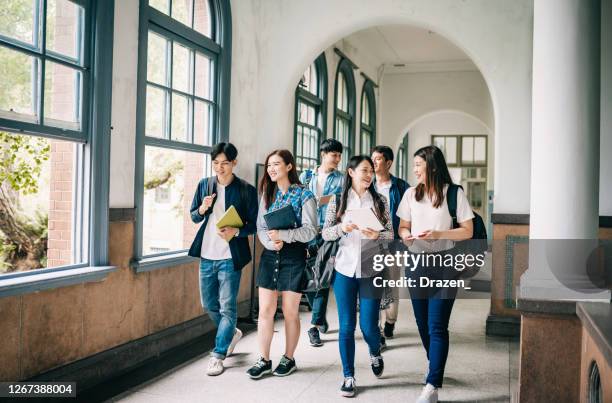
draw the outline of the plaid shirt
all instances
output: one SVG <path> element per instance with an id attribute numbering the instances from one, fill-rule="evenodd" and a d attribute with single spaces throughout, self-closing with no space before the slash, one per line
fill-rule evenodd
<path id="1" fill-rule="evenodd" d="M 267 210 L 271 212 L 290 204 L 293 208 L 299 224 L 301 225 L 301 221 L 302 205 L 309 200 L 315 198 L 313 193 L 309 190 L 297 184 L 292 184 L 284 195 L 280 189 L 277 190 L 274 201 Z"/>
<path id="2" fill-rule="evenodd" d="M 343 191 L 344 176 L 339 170 L 332 170 L 328 176 L 325 182 L 322 196 L 333 194 L 339 194 Z M 318 168 L 304 171 L 300 176 L 300 180 L 302 183 L 306 183 L 308 178 L 308 189 L 314 194 L 316 193 L 318 177 Z M 323 228 L 325 220 L 327 205 L 318 206 L 318 214 L 319 228 Z M 318 199 L 316 204 L 318 205 Z"/>

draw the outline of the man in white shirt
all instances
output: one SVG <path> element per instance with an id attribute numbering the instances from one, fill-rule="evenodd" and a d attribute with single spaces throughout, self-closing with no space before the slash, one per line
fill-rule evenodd
<path id="1" fill-rule="evenodd" d="M 379 145 L 373 148 L 372 159 L 374 163 L 376 177 L 375 184 L 378 193 L 382 195 L 388 200 L 393 223 L 394 239 L 399 239 L 398 230 L 400 221 L 396 214 L 399 205 L 405 192 L 409 187 L 408 183 L 403 180 L 392 175 L 390 172 L 394 157 L 393 151 L 389 146 Z M 386 349 L 386 338 L 393 338 L 394 327 L 398 316 L 399 298 L 399 293 L 397 288 L 393 288 L 393 300 L 384 311 L 383 317 L 385 321 L 381 337 L 381 347 Z M 391 279 L 399 279 L 401 271 L 395 268 L 391 268 L 388 272 Z"/>
<path id="2" fill-rule="evenodd" d="M 201 180 L 196 190 L 190 211 L 192 220 L 196 223 L 203 222 L 189 251 L 189 256 L 200 257 L 200 281 L 201 303 L 217 326 L 215 346 L 210 358 L 207 371 L 207 375 L 219 375 L 224 371 L 223 359 L 232 353 L 235 346 L 242 336 L 242 332 L 236 328 L 237 318 L 237 299 L 242 269 L 251 259 L 251 251 L 247 237 L 255 233 L 258 207 L 257 193 L 255 188 L 233 174 L 233 170 L 237 163 L 237 149 L 230 143 L 219 143 L 213 147 L 211 155 L 215 176 Z M 235 208 L 243 223 L 241 228 L 227 227 L 217 228 L 217 224 L 231 205 Z"/>

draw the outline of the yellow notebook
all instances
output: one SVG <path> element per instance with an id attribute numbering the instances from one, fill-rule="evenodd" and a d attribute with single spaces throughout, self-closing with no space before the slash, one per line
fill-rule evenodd
<path id="1" fill-rule="evenodd" d="M 219 229 L 224 227 L 243 228 L 244 224 L 234 206 L 233 205 L 228 208 L 224 214 L 217 223 L 216 225 Z"/>

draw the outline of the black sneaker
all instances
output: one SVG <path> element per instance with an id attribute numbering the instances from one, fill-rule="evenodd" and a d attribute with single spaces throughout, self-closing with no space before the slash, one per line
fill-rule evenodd
<path id="1" fill-rule="evenodd" d="M 281 377 L 289 375 L 297 369 L 294 359 L 291 359 L 283 355 L 278 366 L 276 368 L 273 373 L 274 376 L 281 376 Z"/>
<path id="2" fill-rule="evenodd" d="M 310 345 L 316 347 L 322 346 L 323 344 L 320 338 L 319 330 L 315 327 L 311 327 L 308 331 L 309 341 L 310 341 Z"/>
<path id="3" fill-rule="evenodd" d="M 340 390 L 341 395 L 345 397 L 353 397 L 355 394 L 356 387 L 355 383 L 355 379 L 352 377 L 346 377 L 348 378 L 344 378 L 344 380 Z"/>
<path id="4" fill-rule="evenodd" d="M 372 371 L 376 377 L 380 378 L 382 376 L 384 369 L 384 362 L 382 356 L 379 352 L 379 355 L 375 356 L 370 355 L 371 365 Z"/>
<path id="5" fill-rule="evenodd" d="M 382 351 L 386 349 L 387 347 L 385 336 L 381 335 L 380 340 L 380 351 Z"/>
<path id="6" fill-rule="evenodd" d="M 324 324 L 319 327 L 321 333 L 326 334 L 329 329 L 329 325 L 326 319 L 324 323 Z"/>
<path id="7" fill-rule="evenodd" d="M 251 379 L 259 379 L 265 375 L 272 373 L 272 361 L 270 360 L 266 361 L 263 357 L 260 357 L 258 361 L 247 371 L 247 373 Z"/>
<path id="8" fill-rule="evenodd" d="M 394 329 L 395 323 L 389 323 L 385 321 L 384 327 L 384 331 L 383 332 L 385 337 L 388 338 L 393 338 Z"/>

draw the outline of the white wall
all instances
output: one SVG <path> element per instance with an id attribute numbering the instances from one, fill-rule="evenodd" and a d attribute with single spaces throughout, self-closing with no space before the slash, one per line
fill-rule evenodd
<path id="1" fill-rule="evenodd" d="M 122 0 L 116 2 L 114 20 L 115 27 L 114 34 L 113 65 L 112 98 L 111 122 L 113 129 L 111 133 L 110 184 L 110 196 L 109 205 L 113 208 L 127 208 L 134 207 L 135 144 L 136 134 L 136 105 L 137 83 L 139 8 L 139 0 Z"/>
<path id="2" fill-rule="evenodd" d="M 407 161 L 409 169 L 408 182 L 415 185 L 416 181 L 412 168 L 412 157 L 416 151 L 420 148 L 431 144 L 431 134 L 448 135 L 468 134 L 485 135 L 489 136 L 491 134 L 488 127 L 479 120 L 463 112 L 456 111 L 440 110 L 442 111 L 433 112 L 422 117 L 412 124 L 408 131 L 408 157 Z M 493 184 L 492 170 L 490 162 L 487 174 L 487 188 L 492 190 Z M 488 157 L 492 158 L 491 136 L 488 139 L 489 144 Z"/>
<path id="3" fill-rule="evenodd" d="M 295 86 L 307 65 L 323 50 L 352 33 L 369 27 L 390 24 L 410 24 L 428 28 L 449 39 L 471 57 L 480 70 L 490 90 L 496 116 L 493 130 L 496 140 L 495 176 L 504 180 L 495 180 L 496 212 L 513 213 L 529 213 L 530 133 L 531 111 L 531 68 L 533 4 L 531 0 L 507 1 L 476 0 L 460 2 L 453 0 L 430 1 L 426 0 L 396 1 L 339 0 L 335 1 L 316 0 L 284 2 L 267 0 L 242 0 L 231 3 L 234 16 L 231 115 L 231 140 L 242 150 L 260 161 L 272 147 L 291 147 L 293 124 L 293 101 Z M 247 177 L 252 177 L 252 169 L 249 162 Z M 386 136 L 386 128 L 378 132 Z M 328 69 L 334 70 L 328 59 Z"/>

